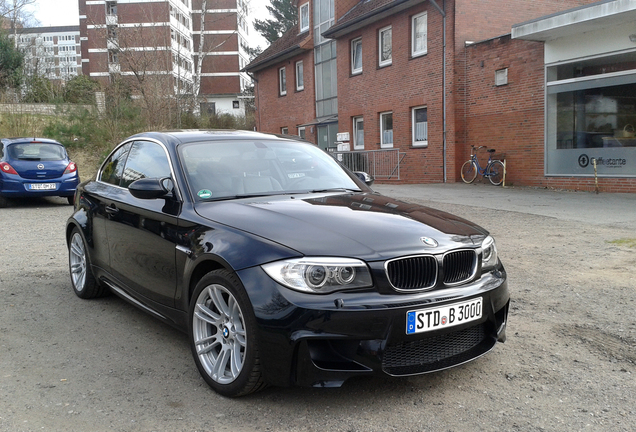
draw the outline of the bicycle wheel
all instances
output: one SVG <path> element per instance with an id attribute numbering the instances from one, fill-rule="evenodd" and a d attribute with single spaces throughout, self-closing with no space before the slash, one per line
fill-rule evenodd
<path id="1" fill-rule="evenodd" d="M 472 183 L 475 179 L 477 175 L 477 168 L 475 163 L 471 160 L 465 162 L 462 166 L 461 171 L 461 176 L 462 180 L 466 183 Z"/>
<path id="2" fill-rule="evenodd" d="M 487 167 L 487 175 L 490 181 L 494 185 L 500 185 L 503 181 L 505 168 L 503 163 L 499 160 L 495 160 Z"/>

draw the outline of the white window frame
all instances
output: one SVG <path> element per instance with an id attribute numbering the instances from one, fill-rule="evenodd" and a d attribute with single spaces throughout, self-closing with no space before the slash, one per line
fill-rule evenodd
<path id="1" fill-rule="evenodd" d="M 416 107 L 413 107 L 411 111 L 412 123 L 412 147 L 428 147 L 428 118 L 427 119 L 425 129 L 426 127 L 426 140 L 416 141 L 416 111 L 423 109 L 427 110 L 427 106 L 420 106 Z M 426 116 L 428 117 L 428 112 Z"/>
<path id="2" fill-rule="evenodd" d="M 388 27 L 381 28 L 378 32 L 378 59 L 379 63 L 378 63 L 380 67 L 388 66 L 392 64 L 392 26 L 386 26 Z M 390 53 L 389 58 L 384 60 L 382 59 L 383 43 L 383 35 L 389 32 L 391 35 L 391 40 Z"/>
<path id="3" fill-rule="evenodd" d="M 364 120 L 363 116 L 357 116 L 353 117 L 352 121 L 353 127 L 352 125 L 353 135 L 353 142 L 354 150 L 364 150 Z M 358 124 L 362 123 L 363 127 L 362 131 L 363 133 L 363 139 L 361 143 L 359 142 L 358 137 Z"/>
<path id="4" fill-rule="evenodd" d="M 285 67 L 281 67 L 280 69 L 279 67 L 279 95 L 284 97 L 287 93 L 286 86 L 286 72 Z"/>
<path id="5" fill-rule="evenodd" d="M 363 69 L 362 62 L 362 37 L 351 40 L 351 74 L 354 75 L 362 73 Z M 358 44 L 360 47 L 360 67 L 358 68 L 355 67 L 355 63 L 356 57 L 355 58 L 356 51 L 356 47 Z"/>
<path id="6" fill-rule="evenodd" d="M 281 134 L 286 135 L 288 135 L 288 127 L 281 127 Z"/>
<path id="7" fill-rule="evenodd" d="M 304 90 L 304 71 L 303 60 L 296 62 L 295 66 L 296 74 L 296 91 L 300 91 Z M 299 66 L 301 71 L 299 75 L 299 73 Z"/>
<path id="8" fill-rule="evenodd" d="M 426 11 L 419 14 L 413 16 L 411 22 L 411 56 L 415 57 L 427 54 L 427 13 Z M 421 17 L 424 21 L 424 45 L 422 49 L 416 51 L 416 35 L 417 37 L 416 28 L 416 21 L 420 19 Z"/>
<path id="9" fill-rule="evenodd" d="M 299 8 L 299 23 L 300 33 L 302 33 L 309 30 L 310 26 L 309 4 L 309 2 L 302 4 Z M 306 25 L 303 25 L 303 14 L 307 15 L 306 16 Z"/>
<path id="10" fill-rule="evenodd" d="M 302 139 L 306 139 L 306 127 L 298 127 L 298 136 L 302 138 Z M 305 136 L 303 136 L 302 137 L 301 132 L 303 132 Z"/>
<path id="11" fill-rule="evenodd" d="M 379 117 L 380 123 L 380 144 L 381 148 L 393 148 L 394 139 L 393 138 L 393 133 L 394 129 L 393 124 L 393 113 L 394 112 L 390 111 L 380 113 Z M 392 122 L 391 137 L 391 142 L 385 141 L 385 136 L 384 138 L 385 133 L 384 126 L 383 127 L 384 122 L 383 120 L 386 115 L 391 115 Z"/>

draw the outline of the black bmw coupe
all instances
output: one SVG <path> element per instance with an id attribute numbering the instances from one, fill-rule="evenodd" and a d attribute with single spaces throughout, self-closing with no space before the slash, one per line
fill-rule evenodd
<path id="1" fill-rule="evenodd" d="M 182 131 L 145 133 L 129 137 L 111 152 L 93 179 L 78 186 L 73 214 L 66 225 L 71 283 L 80 298 L 95 298 L 111 292 L 188 334 L 194 360 L 203 378 L 217 393 L 233 397 L 249 394 L 269 385 L 339 386 L 350 377 L 373 374 L 406 376 L 442 370 L 480 357 L 505 338 L 509 299 L 505 270 L 499 260 L 495 242 L 486 230 L 457 216 L 375 194 L 360 178 L 317 147 L 294 139 L 244 131 Z"/>

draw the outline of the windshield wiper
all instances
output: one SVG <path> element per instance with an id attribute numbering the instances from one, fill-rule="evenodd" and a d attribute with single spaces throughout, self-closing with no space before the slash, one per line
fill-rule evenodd
<path id="1" fill-rule="evenodd" d="M 252 198 L 272 196 L 286 194 L 282 191 L 274 191 L 270 192 L 250 193 L 239 194 L 226 196 L 213 197 L 202 200 L 202 202 L 208 202 L 228 200 L 247 198 Z"/>
<path id="2" fill-rule="evenodd" d="M 347 188 L 329 188 L 325 189 L 321 189 L 311 190 L 310 193 L 316 193 L 335 192 L 362 192 L 362 190 L 361 189 Z"/>

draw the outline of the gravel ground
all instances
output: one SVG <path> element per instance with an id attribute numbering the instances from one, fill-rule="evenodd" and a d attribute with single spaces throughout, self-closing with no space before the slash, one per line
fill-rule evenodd
<path id="1" fill-rule="evenodd" d="M 185 336 L 113 296 L 88 302 L 75 297 L 70 286 L 63 226 L 72 209 L 61 199 L 49 198 L 32 202 L 22 201 L 0 211 L 0 431 L 237 431 L 545 431 L 633 431 L 636 424 L 636 366 L 636 273 L 636 249 L 623 239 L 635 239 L 634 228 L 595 220 L 590 223 L 508 210 L 435 202 L 432 206 L 461 215 L 488 228 L 497 240 L 501 257 L 507 269 L 512 299 L 507 342 L 483 357 L 464 366 L 434 374 L 400 379 L 367 378 L 352 380 L 339 389 L 270 388 L 258 394 L 236 400 L 219 397 L 206 386 L 194 366 Z M 408 199 L 431 205 L 429 200 L 412 198 Z"/>

